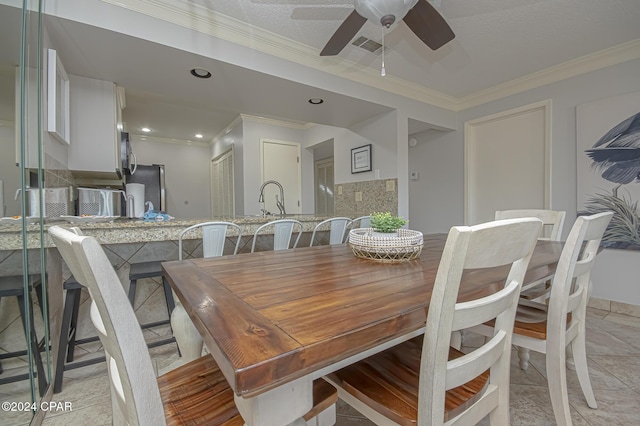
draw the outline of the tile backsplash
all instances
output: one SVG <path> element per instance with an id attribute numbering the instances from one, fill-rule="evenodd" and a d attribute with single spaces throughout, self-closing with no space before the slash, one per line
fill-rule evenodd
<path id="1" fill-rule="evenodd" d="M 354 217 L 368 215 L 374 212 L 389 212 L 395 215 L 398 213 L 397 177 L 393 179 L 382 179 L 367 181 L 336 184 L 334 190 L 334 214 L 337 216 L 349 216 Z"/>
<path id="2" fill-rule="evenodd" d="M 73 178 L 71 172 L 66 167 L 50 156 L 45 153 L 45 160 L 44 177 L 45 187 L 51 188 L 60 187 L 67 187 L 73 185 Z"/>

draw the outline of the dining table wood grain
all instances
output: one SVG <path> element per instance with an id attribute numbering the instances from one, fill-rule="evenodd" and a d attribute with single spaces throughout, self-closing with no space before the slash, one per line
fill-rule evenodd
<path id="1" fill-rule="evenodd" d="M 163 267 L 167 279 L 201 335 L 207 347 L 238 398 L 250 399 L 305 377 L 317 378 L 363 356 L 381 350 L 397 341 L 414 336 L 424 330 L 431 293 L 447 234 L 424 235 L 424 246 L 418 259 L 401 262 L 383 262 L 355 257 L 348 245 L 330 245 L 211 258 L 164 262 Z M 464 273 L 459 292 L 459 302 L 490 294 L 503 286 L 507 271 L 506 266 L 488 270 L 469 270 Z M 563 246 L 561 242 L 539 240 L 536 246 L 525 279 L 525 284 L 553 274 Z"/>

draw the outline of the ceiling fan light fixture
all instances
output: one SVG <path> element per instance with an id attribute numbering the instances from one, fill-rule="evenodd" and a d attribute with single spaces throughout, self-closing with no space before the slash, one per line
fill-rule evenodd
<path id="1" fill-rule="evenodd" d="M 407 14 L 410 9 L 414 7 L 418 0 L 354 0 L 354 6 L 357 13 L 375 23 L 379 23 L 387 28 L 396 21 L 402 19 Z"/>

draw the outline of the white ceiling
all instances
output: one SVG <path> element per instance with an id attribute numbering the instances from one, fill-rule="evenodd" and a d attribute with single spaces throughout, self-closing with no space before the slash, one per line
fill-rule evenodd
<path id="1" fill-rule="evenodd" d="M 193 139 L 193 133 L 202 132 L 208 141 L 226 127 L 239 113 L 291 120 L 300 123 L 314 122 L 347 127 L 369 117 L 388 111 L 387 107 L 295 83 L 150 42 L 66 20 L 47 20 L 47 26 L 68 72 L 116 82 L 127 90 L 127 105 L 125 116 L 128 131 L 136 134 L 143 125 L 152 128 L 154 136 L 184 140 Z M 456 33 L 456 39 L 435 52 L 423 45 L 402 21 L 396 24 L 385 35 L 387 76 L 385 81 L 404 81 L 460 100 L 502 84 L 572 60 L 640 38 L 640 0 L 434 0 L 435 5 Z M 252 28 L 266 30 L 284 45 L 297 43 L 319 52 L 343 20 L 353 9 L 351 0 L 173 0 L 167 4 L 192 14 L 242 21 Z M 381 57 L 349 45 L 335 58 L 324 58 L 320 64 L 344 63 L 346 68 L 369 68 L 379 72 Z M 214 71 L 214 79 L 198 81 L 187 73 L 193 65 Z M 359 33 L 380 42 L 382 29 L 368 21 Z M 3 24 L 17 18 L 3 9 L 0 15 L 0 28 L 10 27 Z M 323 97 L 326 103 L 314 108 L 306 102 L 309 97 Z M 4 59 L 7 42 L 0 49 L 0 64 Z M 166 0 L 150 0 L 146 3 L 162 4 Z"/>
<path id="2" fill-rule="evenodd" d="M 640 0 L 438 0 L 432 2 L 445 18 L 456 35 L 455 39 L 435 52 L 426 47 L 408 28 L 403 22 L 396 22 L 385 36 L 387 73 L 449 95 L 460 98 L 513 79 L 604 49 L 635 39 L 640 38 Z M 231 1 L 191 0 L 191 2 L 321 50 L 336 29 L 353 9 L 352 0 L 235 0 Z M 338 56 L 379 70 L 381 58 L 350 45 Z M 380 42 L 382 27 L 368 21 L 359 34 Z"/>

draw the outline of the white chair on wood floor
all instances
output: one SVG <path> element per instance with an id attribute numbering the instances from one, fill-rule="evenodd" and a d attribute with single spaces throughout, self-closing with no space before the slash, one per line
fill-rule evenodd
<path id="1" fill-rule="evenodd" d="M 142 332 L 135 315 L 116 273 L 97 240 L 92 237 L 80 236 L 59 226 L 52 226 L 48 232 L 77 281 L 88 288 L 92 299 L 91 316 L 105 350 L 111 387 L 113 411 L 113 424 L 143 425 L 148 426 L 201 424 L 214 426 L 219 425 L 232 426 L 245 424 L 234 403 L 234 394 L 211 355 L 205 355 L 162 376 L 156 378 L 153 367 Z M 314 383 L 314 406 L 305 419 L 313 423 L 325 413 L 333 409 L 333 423 L 330 415 L 323 425 L 335 423 L 335 404 L 337 397 L 335 390 L 326 382 L 317 379 Z"/>
<path id="2" fill-rule="evenodd" d="M 251 253 L 255 252 L 257 238 L 271 227 L 273 230 L 273 250 L 283 250 L 291 248 L 296 248 L 301 236 L 302 230 L 302 223 L 293 219 L 282 219 L 269 222 L 258 227 L 255 232 L 253 238 Z M 291 245 L 291 240 L 294 232 L 296 232 L 297 236 L 292 247 Z"/>
<path id="3" fill-rule="evenodd" d="M 310 246 L 313 246 L 318 232 L 329 230 L 329 245 L 338 245 L 344 243 L 347 232 L 352 221 L 346 217 L 335 217 L 333 218 L 327 219 L 317 224 L 313 231 L 310 243 Z"/>
<path id="4" fill-rule="evenodd" d="M 204 258 L 223 256 L 225 245 L 230 229 L 234 229 L 235 239 L 233 254 L 237 254 L 242 236 L 241 228 L 236 224 L 229 222 L 207 222 L 196 224 L 185 229 L 180 233 L 178 238 L 179 260 L 183 259 L 184 252 L 183 247 L 185 237 L 201 229 L 202 237 L 202 253 Z M 189 362 L 199 358 L 202 354 L 203 344 L 202 338 L 198 331 L 193 324 L 186 311 L 180 303 L 178 298 L 174 297 L 176 303 L 171 315 L 171 325 L 183 362 Z"/>
<path id="5" fill-rule="evenodd" d="M 528 365 L 528 354 L 527 349 L 546 354 L 546 369 L 549 391 L 557 425 L 572 425 L 568 398 L 565 361 L 567 352 L 565 348 L 570 345 L 571 351 L 580 385 L 588 405 L 595 409 L 597 405 L 590 382 L 587 363 L 585 343 L 585 333 L 586 309 L 589 297 L 590 283 L 590 276 L 603 234 L 613 214 L 609 212 L 594 215 L 578 217 L 571 230 L 564 247 L 554 275 L 548 304 L 520 300 L 514 326 L 513 344 L 524 349 L 519 351 L 521 368 L 526 369 Z M 492 324 L 484 324 L 470 329 L 486 336 L 494 334 Z"/>
<path id="6" fill-rule="evenodd" d="M 492 222 L 470 227 L 454 227 L 450 230 L 437 273 L 428 311 L 424 337 L 412 339 L 328 375 L 327 379 L 338 388 L 339 397 L 377 424 L 425 425 L 474 424 L 490 414 L 491 425 L 509 425 L 509 380 L 512 327 L 520 289 L 541 227 L 541 220 L 532 218 Z M 466 302 L 456 303 L 463 272 L 467 269 L 488 268 L 510 264 L 510 270 L 503 286 L 498 286 L 492 295 Z M 472 353 L 464 354 L 450 347 L 451 332 L 495 319 L 497 326 L 490 339 Z"/>

